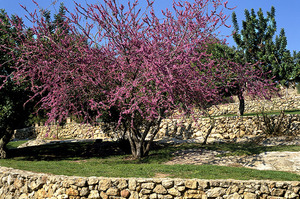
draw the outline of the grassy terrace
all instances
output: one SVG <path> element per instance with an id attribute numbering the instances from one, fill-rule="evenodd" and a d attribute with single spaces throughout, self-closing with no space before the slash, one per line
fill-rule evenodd
<path id="1" fill-rule="evenodd" d="M 284 113 L 289 115 L 289 114 L 293 115 L 296 114 L 300 114 L 300 110 L 296 109 L 294 110 L 284 110 Z M 258 113 L 246 113 L 242 116 L 255 116 L 257 115 L 262 116 L 262 113 L 260 112 Z M 268 112 L 264 112 L 268 115 L 279 115 L 280 113 L 280 111 L 270 111 Z M 214 116 L 217 117 L 226 117 L 237 116 L 237 114 L 225 114 L 227 115 Z"/>
<path id="2" fill-rule="evenodd" d="M 252 144 L 217 144 L 201 146 L 197 144 L 165 145 L 161 145 L 155 144 L 149 156 L 140 161 L 132 160 L 129 153 L 128 148 L 121 146 L 127 146 L 118 143 L 106 142 L 99 143 L 95 142 L 77 143 L 66 143 L 29 147 L 18 149 L 16 147 L 24 142 L 9 142 L 9 158 L 0 160 L 0 166 L 12 167 L 19 169 L 60 175 L 81 176 L 127 177 L 160 177 L 183 178 L 216 179 L 235 179 L 242 180 L 259 179 L 296 181 L 300 181 L 300 176 L 292 173 L 275 171 L 261 171 L 237 167 L 230 167 L 207 165 L 165 165 L 164 163 L 172 158 L 172 152 L 185 149 L 198 148 L 202 147 L 206 149 L 231 151 L 231 155 L 245 155 L 256 154 L 267 151 L 300 151 L 300 146 L 285 146 L 265 147 Z"/>

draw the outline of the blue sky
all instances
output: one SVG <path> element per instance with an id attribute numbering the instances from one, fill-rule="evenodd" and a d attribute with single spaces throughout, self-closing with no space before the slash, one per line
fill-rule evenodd
<path id="1" fill-rule="evenodd" d="M 292 51 L 295 50 L 300 52 L 300 16 L 299 12 L 300 4 L 300 0 L 234 0 L 228 0 L 228 7 L 232 7 L 236 6 L 235 12 L 236 12 L 239 23 L 244 19 L 244 10 L 253 8 L 257 12 L 260 7 L 263 11 L 265 13 L 271 9 L 271 6 L 274 6 L 276 10 L 277 34 L 279 34 L 280 29 L 284 27 L 288 41 L 288 49 Z M 31 0 L 0 0 L 0 8 L 3 8 L 9 15 L 16 14 L 22 17 L 26 14 L 19 4 L 25 5 L 30 11 L 34 11 L 36 7 Z M 172 0 L 155 0 L 155 8 L 157 12 L 168 7 L 171 8 Z M 42 8 L 46 8 L 54 11 L 55 7 L 51 5 L 55 0 L 36 0 Z M 74 4 L 72 0 L 57 0 L 56 7 L 57 11 L 60 2 L 64 2 L 67 7 L 72 10 Z M 220 30 L 222 35 L 230 35 L 233 29 L 223 28 Z M 83 5 L 86 1 L 89 3 L 96 3 L 100 0 L 77 0 L 77 2 L 81 2 Z M 233 45 L 235 44 L 232 38 L 228 38 L 229 45 Z M 141 6 L 145 5 L 146 0 L 140 0 Z M 227 22 L 231 26 L 231 16 Z M 127 0 L 119 0 L 119 2 L 127 2 Z M 231 14 L 231 11 L 226 11 L 227 14 Z"/>

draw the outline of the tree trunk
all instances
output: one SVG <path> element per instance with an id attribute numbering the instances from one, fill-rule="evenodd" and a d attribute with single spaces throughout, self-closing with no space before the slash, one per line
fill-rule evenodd
<path id="1" fill-rule="evenodd" d="M 142 141 L 141 140 L 135 141 L 134 140 L 132 137 L 129 137 L 130 144 L 131 148 L 132 155 L 134 159 L 140 159 L 146 155 L 147 153 L 148 155 L 147 151 L 144 151 L 145 147 L 142 145 L 146 144 Z"/>
<path id="2" fill-rule="evenodd" d="M 145 125 L 141 128 L 139 128 L 136 124 L 134 129 L 128 126 L 124 129 L 128 129 L 128 137 L 130 144 L 132 154 L 134 159 L 140 159 L 148 155 L 148 154 L 150 150 L 150 146 L 158 132 L 159 131 L 161 122 L 163 118 L 164 112 L 166 110 L 161 110 L 161 114 L 156 120 L 150 121 Z M 147 136 L 149 136 L 150 140 L 145 141 Z M 125 128 L 126 124 L 124 121 L 124 126 Z M 127 123 L 130 124 L 130 122 Z"/>
<path id="3" fill-rule="evenodd" d="M 6 146 L 8 142 L 9 142 L 13 135 L 13 131 L 6 129 L 7 130 L 0 129 L 0 135 L 1 133 L 0 142 L 0 159 L 5 159 L 7 157 Z"/>
<path id="4" fill-rule="evenodd" d="M 244 92 L 240 91 L 238 93 L 238 98 L 240 103 L 239 104 L 239 110 L 240 116 L 243 116 L 245 107 L 245 103 L 243 93 Z"/>
<path id="5" fill-rule="evenodd" d="M 144 153 L 142 145 L 144 145 L 140 142 L 136 143 L 135 144 L 136 148 L 135 149 L 135 153 L 134 158 L 137 159 L 142 159 L 140 158 L 144 157 Z"/>
<path id="6" fill-rule="evenodd" d="M 207 144 L 207 142 L 208 138 L 212 131 L 215 126 L 215 119 L 211 117 L 210 118 L 210 128 L 208 130 L 207 135 L 206 135 L 202 144 L 202 146 Z"/>
<path id="7" fill-rule="evenodd" d="M 148 155 L 148 154 L 150 150 L 151 143 L 153 142 L 154 138 L 158 132 L 160 128 L 159 129 L 162 118 L 159 118 L 156 124 L 156 125 L 153 126 L 153 123 L 149 123 L 148 125 L 142 133 L 138 133 L 132 129 L 129 128 L 128 133 L 128 138 L 130 143 L 132 155 L 134 159 L 140 159 Z M 150 134 L 151 135 L 150 140 L 147 141 L 145 140 L 148 134 Z"/>
<path id="8" fill-rule="evenodd" d="M 4 138 L 3 136 L 0 140 L 0 159 L 5 159 L 6 157 L 5 145 L 6 145 L 3 138 Z"/>

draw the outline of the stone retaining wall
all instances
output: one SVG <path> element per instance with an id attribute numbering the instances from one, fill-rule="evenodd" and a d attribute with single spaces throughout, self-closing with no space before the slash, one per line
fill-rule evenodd
<path id="1" fill-rule="evenodd" d="M 252 116 L 241 117 L 237 116 L 231 117 L 221 117 L 215 118 L 215 126 L 212 130 L 209 139 L 214 139 L 231 140 L 235 138 L 239 138 L 248 137 L 248 138 L 255 137 L 261 134 L 263 134 L 266 126 L 264 122 L 262 117 Z M 157 137 L 171 137 L 180 138 L 187 139 L 185 138 L 202 139 L 206 136 L 211 125 L 211 122 L 209 118 L 201 118 L 197 121 L 189 120 L 184 121 L 182 125 L 176 125 L 178 122 L 178 120 L 164 120 L 162 127 Z M 280 124 L 283 134 L 288 135 L 300 135 L 300 115 L 286 115 L 281 122 L 279 121 L 281 116 L 277 115 L 268 116 L 272 124 L 281 123 Z"/>
<path id="2" fill-rule="evenodd" d="M 99 124 L 99 126 L 95 126 L 84 124 L 78 124 L 68 119 L 64 126 L 53 125 L 49 127 L 38 125 L 29 128 L 16 130 L 14 139 L 21 139 L 34 138 L 43 139 L 48 138 L 53 139 L 96 139 L 110 139 L 118 138 L 119 134 L 114 132 L 115 130 L 104 124 Z M 249 116 L 247 117 L 224 117 L 216 118 L 216 122 L 215 127 L 212 131 L 210 139 L 227 139 L 240 138 L 244 136 L 255 136 L 262 133 L 264 124 L 261 117 L 259 120 L 256 116 Z M 210 127 L 210 121 L 206 118 L 201 118 L 196 122 L 190 120 L 186 120 L 181 123 L 182 119 L 167 119 L 163 120 L 161 129 L 157 136 L 159 138 L 169 136 L 185 139 L 186 138 L 203 139 Z M 286 94 L 281 98 L 275 98 L 270 101 L 266 100 L 256 101 L 246 100 L 245 105 L 245 113 L 278 110 L 291 110 L 295 109 L 300 110 L 300 95 L 297 95 L 292 89 L 287 96 Z M 288 115 L 284 120 L 282 125 L 287 133 L 300 134 L 300 115 Z M 239 103 L 229 103 L 231 104 L 218 105 L 218 107 L 211 107 L 208 113 L 212 115 L 233 114 L 237 114 Z M 272 116 L 271 119 L 276 122 L 278 120 L 278 116 Z"/>
<path id="3" fill-rule="evenodd" d="M 299 110 L 300 108 L 300 96 L 298 95 L 288 95 L 290 96 L 285 96 L 281 98 L 274 98 L 271 100 L 260 100 L 254 101 L 245 99 L 245 113 L 258 113 L 262 111 L 266 111 L 281 110 Z M 211 107 L 208 112 L 209 112 L 209 114 L 217 116 L 217 115 L 234 114 L 238 114 L 239 112 L 239 103 L 237 102 L 235 103 L 230 103 Z"/>
<path id="4" fill-rule="evenodd" d="M 70 121 L 63 126 L 59 126 L 55 125 L 51 126 L 37 126 L 26 129 L 16 130 L 15 139 L 37 138 L 38 139 L 111 139 L 118 138 L 119 133 L 115 133 L 115 130 L 109 128 L 103 124 L 98 126 L 94 126 L 86 124 L 79 124 Z M 215 140 L 216 139 L 231 140 L 235 138 L 254 137 L 262 133 L 265 127 L 262 117 L 252 116 L 243 117 L 236 116 L 232 117 L 221 117 L 215 118 L 215 126 L 210 134 L 209 139 Z M 193 119 L 182 121 L 175 119 L 167 119 L 163 120 L 160 130 L 156 138 L 159 139 L 165 137 L 172 137 L 180 139 L 199 139 L 200 142 L 205 137 L 211 124 L 209 118 L 200 118 L 195 122 Z M 283 131 L 287 135 L 296 135 L 300 134 L 300 115 L 286 115 L 280 125 Z M 279 123 L 279 115 L 268 116 L 274 124 Z"/>
<path id="5" fill-rule="evenodd" d="M 16 198 L 20 199 L 35 198 L 41 199 L 43 198 L 56 199 L 65 198 L 73 199 L 88 198 L 97 199 L 102 198 L 106 199 L 109 198 L 113 199 L 116 198 L 123 199 L 128 198 L 132 199 L 143 198 L 151 199 L 162 198 L 160 199 L 174 198 L 178 199 L 183 198 L 218 199 L 224 198 L 231 199 L 254 199 L 258 198 L 275 199 L 282 199 L 286 198 L 295 199 L 299 199 L 300 189 L 300 181 L 285 182 L 265 181 L 249 181 L 227 180 L 211 180 L 189 179 L 151 178 L 147 179 L 143 178 L 114 178 L 92 177 L 73 177 L 52 175 L 29 172 L 4 167 L 0 167 L 0 199 L 11 199 Z"/>

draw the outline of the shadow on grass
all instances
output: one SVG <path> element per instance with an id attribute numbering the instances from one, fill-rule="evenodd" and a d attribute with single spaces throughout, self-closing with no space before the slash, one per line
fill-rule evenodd
<path id="1" fill-rule="evenodd" d="M 67 143 L 51 144 L 19 148 L 8 149 L 8 158 L 13 159 L 33 161 L 43 160 L 47 161 L 68 160 L 75 160 L 95 158 L 109 158 L 115 156 L 124 156 L 117 161 L 122 161 L 122 163 L 156 163 L 160 164 L 172 159 L 174 152 L 191 149 L 203 149 L 217 151 L 228 151 L 220 156 L 241 156 L 258 154 L 270 151 L 300 151 L 300 146 L 261 146 L 256 143 L 222 143 L 208 144 L 203 146 L 197 143 L 173 144 L 161 144 L 154 142 L 152 145 L 149 155 L 141 160 L 133 160 L 130 155 L 131 155 L 130 146 L 128 141 L 110 142 L 83 142 Z"/>
<path id="2" fill-rule="evenodd" d="M 122 142 L 102 142 L 97 141 L 93 142 L 80 142 L 68 143 L 50 144 L 34 146 L 27 147 L 21 148 L 16 148 L 8 149 L 7 153 L 9 159 L 14 159 L 34 161 L 39 160 L 52 161 L 74 159 L 87 159 L 95 157 L 99 157 L 102 158 L 115 155 L 121 155 L 130 154 L 129 143 L 127 147 L 126 144 L 128 143 Z"/>

